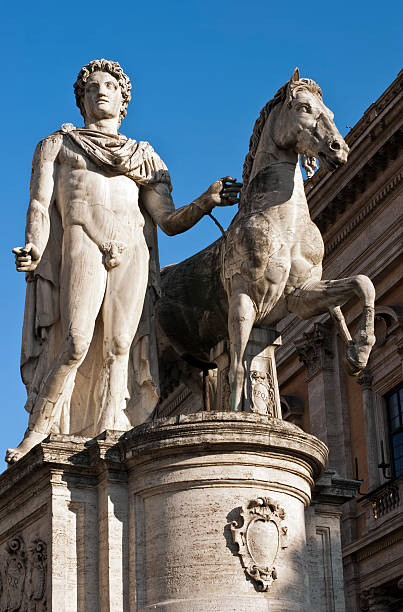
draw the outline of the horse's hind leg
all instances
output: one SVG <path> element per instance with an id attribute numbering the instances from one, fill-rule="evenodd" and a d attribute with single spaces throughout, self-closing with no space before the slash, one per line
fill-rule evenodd
<path id="1" fill-rule="evenodd" d="M 366 367 L 371 349 L 375 341 L 374 328 L 374 311 L 375 289 L 369 278 L 362 275 L 358 275 L 342 279 L 326 281 L 310 281 L 287 296 L 287 308 L 302 318 L 306 319 L 329 311 L 339 330 L 341 337 L 348 347 L 346 355 L 346 364 L 350 374 L 356 375 Z M 363 305 L 363 312 L 358 325 L 352 338 L 346 324 L 340 306 L 354 296 L 358 297 Z"/>
<path id="2" fill-rule="evenodd" d="M 255 319 L 255 311 L 252 300 L 247 294 L 239 292 L 229 298 L 228 328 L 230 341 L 230 348 L 231 362 L 229 374 L 229 378 L 232 392 L 232 409 L 238 411 L 242 411 L 242 397 L 245 374 L 243 359 L 245 351 Z"/>

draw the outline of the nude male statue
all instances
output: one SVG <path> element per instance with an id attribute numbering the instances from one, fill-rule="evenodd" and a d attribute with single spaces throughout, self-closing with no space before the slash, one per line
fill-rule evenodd
<path id="1" fill-rule="evenodd" d="M 88 365 L 84 376 L 91 395 L 92 425 L 83 432 L 95 436 L 106 429 L 129 430 L 133 425 L 125 410 L 128 397 L 128 365 L 129 353 L 142 313 L 149 273 L 149 247 L 145 235 L 145 217 L 149 216 L 168 236 L 180 233 L 190 228 L 215 206 L 236 204 L 241 185 L 230 177 L 216 181 L 197 200 L 176 210 L 172 201 L 170 179 L 166 166 L 148 143 L 130 140 L 118 132 L 130 98 L 131 82 L 118 63 L 102 59 L 93 61 L 80 71 L 75 86 L 76 100 L 86 126 L 80 130 L 69 124 L 40 142 L 34 154 L 29 208 L 27 215 L 25 246 L 14 249 L 17 270 L 27 273 L 28 284 L 23 336 L 22 375 L 28 389 L 27 409 L 30 413 L 29 425 L 23 440 L 17 448 L 8 450 L 6 460 L 12 464 L 53 431 L 80 433 L 80 414 L 74 416 L 76 424 L 71 426 L 70 400 L 75 389 L 78 369 L 85 360 L 97 328 L 101 329 L 101 342 L 93 352 L 101 354 L 101 365 L 94 384 L 90 383 L 92 363 Z M 77 406 L 86 403 L 79 397 Z"/>

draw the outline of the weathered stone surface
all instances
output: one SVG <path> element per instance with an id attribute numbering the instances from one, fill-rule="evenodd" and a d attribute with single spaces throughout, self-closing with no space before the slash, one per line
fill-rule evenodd
<path id="1" fill-rule="evenodd" d="M 17 449 L 8 449 L 7 461 L 15 462 L 51 432 L 93 436 L 107 429 L 127 430 L 149 418 L 159 398 L 158 368 L 153 321 L 153 304 L 159 291 L 159 271 L 155 223 L 171 236 L 187 230 L 217 205 L 222 206 L 236 203 L 241 185 L 229 177 L 217 181 L 193 203 L 176 210 L 171 195 L 171 182 L 166 166 L 148 143 L 131 140 L 117 132 L 131 97 L 131 82 L 118 63 L 102 59 L 91 62 L 80 71 L 75 86 L 76 101 L 85 121 L 84 129 L 66 124 L 39 144 L 34 154 L 30 196 L 24 246 L 15 248 L 17 271 L 28 273 L 21 362 L 22 377 L 28 392 L 26 407 L 31 416 L 24 439 Z"/>
<path id="2" fill-rule="evenodd" d="M 146 423 L 126 433 L 109 431 L 93 440 L 53 434 L 0 476 L 0 548 L 16 534 L 27 543 L 39 539 L 46 544 L 49 556 L 46 578 L 48 610 L 58 612 L 161 610 L 204 612 L 217 611 L 310 610 L 304 511 L 310 500 L 312 488 L 326 461 L 327 451 L 324 445 L 295 426 L 278 419 L 251 413 L 202 413 Z M 279 529 L 287 527 L 280 540 L 274 564 L 276 577 L 267 591 L 260 592 L 255 582 L 246 573 L 231 534 L 231 524 L 240 518 L 240 509 L 255 499 L 271 498 L 287 519 L 279 521 Z M 249 543 L 258 561 L 266 559 L 259 525 L 251 535 Z"/>
<path id="3" fill-rule="evenodd" d="M 247 375 L 244 365 L 245 350 L 253 327 L 273 327 L 289 313 L 294 313 L 303 319 L 330 312 L 346 345 L 346 364 L 351 374 L 355 374 L 365 368 L 374 341 L 374 288 L 369 278 L 360 275 L 332 281 L 322 281 L 323 242 L 319 230 L 310 218 L 299 162 L 299 154 L 309 176 L 313 173 L 315 157 L 331 171 L 346 163 L 349 149 L 333 122 L 333 115 L 323 103 L 321 90 L 314 81 L 300 77 L 297 68 L 291 78 L 263 108 L 252 132 L 249 151 L 245 159 L 239 210 L 229 227 L 218 241 L 181 263 L 167 267 L 162 276 L 162 296 L 157 305 L 158 321 L 165 334 L 163 346 L 166 350 L 166 335 L 179 355 L 208 364 L 211 349 L 227 338 L 230 349 L 229 379 L 231 384 L 233 409 L 242 411 Z M 361 303 L 362 317 L 352 337 L 347 327 L 340 307 L 355 296 Z M 263 394 L 263 377 L 256 375 L 254 379 Z"/>

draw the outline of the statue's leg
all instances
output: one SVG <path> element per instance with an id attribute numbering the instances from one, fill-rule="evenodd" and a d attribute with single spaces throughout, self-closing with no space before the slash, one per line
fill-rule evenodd
<path id="1" fill-rule="evenodd" d="M 374 312 L 375 290 L 373 284 L 367 276 L 359 275 L 342 279 L 334 280 L 311 281 L 287 295 L 287 308 L 302 318 L 306 319 L 329 311 L 337 326 L 341 336 L 347 347 L 346 362 L 349 373 L 355 375 L 366 367 L 371 349 L 375 342 L 374 327 Z M 364 309 L 357 327 L 352 338 L 347 327 L 340 307 L 355 295 L 361 302 Z"/>
<path id="2" fill-rule="evenodd" d="M 71 394 L 77 369 L 84 359 L 89 347 L 92 337 L 96 318 L 101 306 L 104 294 L 106 281 L 106 271 L 102 262 L 102 255 L 97 246 L 93 243 L 79 226 L 69 227 L 64 236 L 63 257 L 60 284 L 60 300 L 63 335 L 63 341 L 56 357 L 42 384 L 33 408 L 29 426 L 22 442 L 18 447 L 7 451 L 6 460 L 12 464 L 39 442 L 47 437 L 57 423 L 63 402 L 69 399 L 66 395 L 67 391 Z"/>
<path id="3" fill-rule="evenodd" d="M 228 328 L 230 343 L 230 352 L 231 360 L 230 364 L 229 377 L 232 393 L 232 410 L 238 411 L 242 411 L 242 399 L 245 371 L 243 363 L 243 359 L 245 351 L 256 316 L 256 312 L 251 298 L 245 292 L 237 292 L 229 297 Z"/>
<path id="4" fill-rule="evenodd" d="M 246 274 L 235 274 L 228 283 L 227 290 L 229 304 L 228 325 L 231 361 L 229 375 L 232 392 L 232 410 L 242 410 L 242 396 L 245 377 L 245 370 L 243 360 L 245 351 L 253 325 L 257 319 L 261 321 L 269 314 L 282 296 L 290 268 L 288 248 L 279 241 L 277 255 L 272 257 L 270 270 L 265 268 L 267 261 L 263 261 L 258 267 L 255 260 L 251 259 L 250 266 L 251 274 L 249 278 Z"/>
<path id="5" fill-rule="evenodd" d="M 128 360 L 131 345 L 135 336 L 142 312 L 148 277 L 148 248 L 142 239 L 137 245 L 128 248 L 123 252 L 119 265 L 108 271 L 107 283 L 102 311 L 104 326 L 104 334 L 103 355 L 104 363 L 95 390 L 95 398 L 97 409 L 96 435 L 107 429 L 118 430 L 126 430 L 132 427 L 125 412 L 126 404 L 128 398 Z"/>

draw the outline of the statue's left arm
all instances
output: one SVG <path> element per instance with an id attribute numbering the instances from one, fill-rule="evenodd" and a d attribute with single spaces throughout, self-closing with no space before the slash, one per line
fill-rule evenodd
<path id="1" fill-rule="evenodd" d="M 141 189 L 141 200 L 145 208 L 157 225 L 168 235 L 173 235 L 181 233 L 187 230 L 197 223 L 204 215 L 210 212 L 216 206 L 224 206 L 233 205 L 239 202 L 239 192 L 242 185 L 230 177 L 225 177 L 214 182 L 204 193 L 189 204 L 176 209 L 174 205 L 170 190 L 170 186 L 165 182 L 160 182 L 149 185 L 143 185 Z"/>

